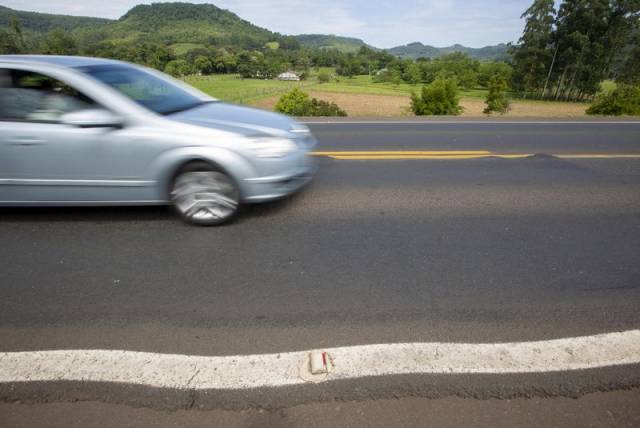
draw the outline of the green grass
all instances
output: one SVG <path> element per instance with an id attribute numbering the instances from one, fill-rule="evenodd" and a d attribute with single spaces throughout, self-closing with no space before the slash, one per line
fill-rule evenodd
<path id="1" fill-rule="evenodd" d="M 321 84 L 317 82 L 317 73 L 313 72 L 309 81 L 297 82 L 285 82 L 276 80 L 242 79 L 235 75 L 188 76 L 184 80 L 189 84 L 217 98 L 227 101 L 239 103 L 251 103 L 266 98 L 283 94 L 296 87 L 302 87 L 308 90 L 323 92 L 407 96 L 413 91 L 420 91 L 422 84 L 412 85 L 403 83 L 398 85 L 390 83 L 376 83 L 372 81 L 372 77 L 367 75 L 357 76 L 350 78 L 341 77 L 328 83 Z M 459 95 L 463 98 L 484 99 L 487 93 L 486 89 L 472 89 L 470 90 L 461 90 Z M 334 69 L 325 68 L 330 72 Z"/>
<path id="2" fill-rule="evenodd" d="M 398 84 L 388 83 L 378 83 L 374 82 L 372 76 L 366 75 L 359 75 L 352 78 L 344 77 L 340 77 L 328 83 L 314 85 L 312 90 L 329 92 L 350 93 L 375 94 L 382 95 L 409 95 L 413 92 L 419 92 L 424 84 L 412 84 L 402 83 Z M 460 89 L 460 96 L 464 98 L 478 98 L 485 99 L 487 92 L 485 89 L 472 89 L 468 90 Z"/>
<path id="3" fill-rule="evenodd" d="M 177 55 L 180 56 L 185 54 L 192 50 L 206 47 L 202 44 L 194 43 L 176 43 L 169 46 L 174 52 L 176 56 Z"/>
<path id="4" fill-rule="evenodd" d="M 301 87 L 308 86 L 310 82 L 292 82 L 273 80 L 247 79 L 243 79 L 236 75 L 225 75 L 197 76 L 188 76 L 184 78 L 185 82 L 199 89 L 204 92 L 224 101 L 243 104 L 249 104 L 258 100 L 286 93 L 295 87 Z"/>

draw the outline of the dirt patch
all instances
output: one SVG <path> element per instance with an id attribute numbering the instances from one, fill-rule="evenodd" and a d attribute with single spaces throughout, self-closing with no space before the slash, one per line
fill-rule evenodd
<path id="1" fill-rule="evenodd" d="M 580 117 L 585 116 L 585 112 L 589 105 L 582 103 L 526 101 L 512 101 L 510 111 L 503 116 L 508 117 Z M 470 117 L 477 117 L 484 116 L 483 111 L 486 106 L 483 100 L 464 99 L 459 103 L 465 109 L 461 116 Z"/>
<path id="2" fill-rule="evenodd" d="M 310 91 L 309 96 L 322 100 L 335 103 L 347 112 L 348 116 L 356 117 L 361 116 L 382 116 L 386 117 L 401 116 L 414 116 L 410 111 L 410 100 L 408 96 L 379 95 L 324 92 L 318 92 Z M 276 96 L 258 101 L 253 104 L 257 107 L 273 110 L 280 96 Z"/>
<path id="3" fill-rule="evenodd" d="M 320 92 L 309 91 L 310 96 L 330 102 L 334 102 L 346 111 L 349 117 L 377 116 L 388 117 L 413 116 L 410 110 L 410 98 L 406 96 L 363 94 Z M 582 103 L 547 102 L 533 101 L 519 101 L 512 101 L 512 108 L 504 117 L 546 117 L 550 118 L 565 117 L 583 117 L 589 105 Z M 487 117 L 482 113 L 486 106 L 483 100 L 477 99 L 462 99 L 460 103 L 464 110 L 461 116 L 466 117 Z M 255 107 L 273 110 L 280 96 L 274 96 L 254 102 Z"/>

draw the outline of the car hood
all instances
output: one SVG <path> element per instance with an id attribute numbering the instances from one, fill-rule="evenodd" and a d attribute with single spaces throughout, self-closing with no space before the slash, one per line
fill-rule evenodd
<path id="1" fill-rule="evenodd" d="M 193 125 L 205 127 L 252 137 L 265 136 L 281 136 L 290 137 L 292 130 L 300 127 L 295 120 L 283 115 L 257 109 L 220 102 L 209 102 L 195 108 L 166 116 L 169 119 Z"/>

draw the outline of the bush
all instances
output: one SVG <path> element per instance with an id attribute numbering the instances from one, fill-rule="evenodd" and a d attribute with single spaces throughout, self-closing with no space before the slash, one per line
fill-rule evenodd
<path id="1" fill-rule="evenodd" d="M 510 103 L 506 95 L 506 91 L 508 87 L 507 81 L 498 75 L 491 78 L 489 85 L 489 90 L 485 102 L 487 106 L 484 110 L 484 114 L 490 114 L 493 112 L 504 114 L 510 109 Z"/>
<path id="2" fill-rule="evenodd" d="M 426 86 L 423 86 L 421 94 L 412 93 L 411 98 L 411 108 L 414 114 L 419 115 L 458 115 L 463 109 L 459 106 L 459 102 L 457 85 L 454 79 L 437 78 L 434 82 Z"/>
<path id="3" fill-rule="evenodd" d="M 275 110 L 282 113 L 294 116 L 309 116 L 311 109 L 311 100 L 308 94 L 302 91 L 298 88 L 295 88 L 282 96 L 277 103 L 275 107 Z"/>
<path id="4" fill-rule="evenodd" d="M 321 71 L 318 75 L 318 82 L 321 83 L 328 83 L 331 79 L 329 72 L 325 71 Z"/>
<path id="5" fill-rule="evenodd" d="M 624 115 L 640 115 L 640 86 L 635 86 L 623 84 L 619 84 L 616 89 L 606 94 L 599 96 L 591 106 L 587 110 L 587 114 L 592 115 L 611 115 L 615 116 Z"/>
<path id="6" fill-rule="evenodd" d="M 346 112 L 340 108 L 337 104 L 324 101 L 312 98 L 306 93 L 297 88 L 295 88 L 288 93 L 283 95 L 276 104 L 275 110 L 282 113 L 294 116 L 347 116 Z"/>
<path id="7" fill-rule="evenodd" d="M 311 116 L 331 116 L 346 117 L 347 113 L 339 107 L 336 103 L 332 102 L 330 103 L 326 101 L 320 100 L 313 98 L 311 101 Z"/>

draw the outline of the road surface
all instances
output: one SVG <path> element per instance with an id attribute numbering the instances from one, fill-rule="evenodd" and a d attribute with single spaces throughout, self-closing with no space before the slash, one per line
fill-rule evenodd
<path id="1" fill-rule="evenodd" d="M 319 176 L 305 192 L 283 201 L 247 207 L 235 223 L 221 228 L 197 228 L 180 223 L 167 208 L 84 208 L 2 209 L 0 221 L 0 352 L 55 350 L 121 350 L 204 356 L 266 354 L 373 344 L 438 342 L 458 344 L 542 341 L 640 329 L 640 123 L 387 122 L 310 124 L 318 139 Z M 170 392 L 157 393 L 141 387 L 75 382 L 0 385 L 0 397 L 45 400 L 84 398 L 174 408 L 201 402 L 205 407 L 284 406 L 317 400 L 399 396 L 461 396 L 579 395 L 590 392 L 640 386 L 640 366 L 630 364 L 579 371 L 509 375 L 409 374 L 315 384 L 311 387 L 195 395 Z"/>

